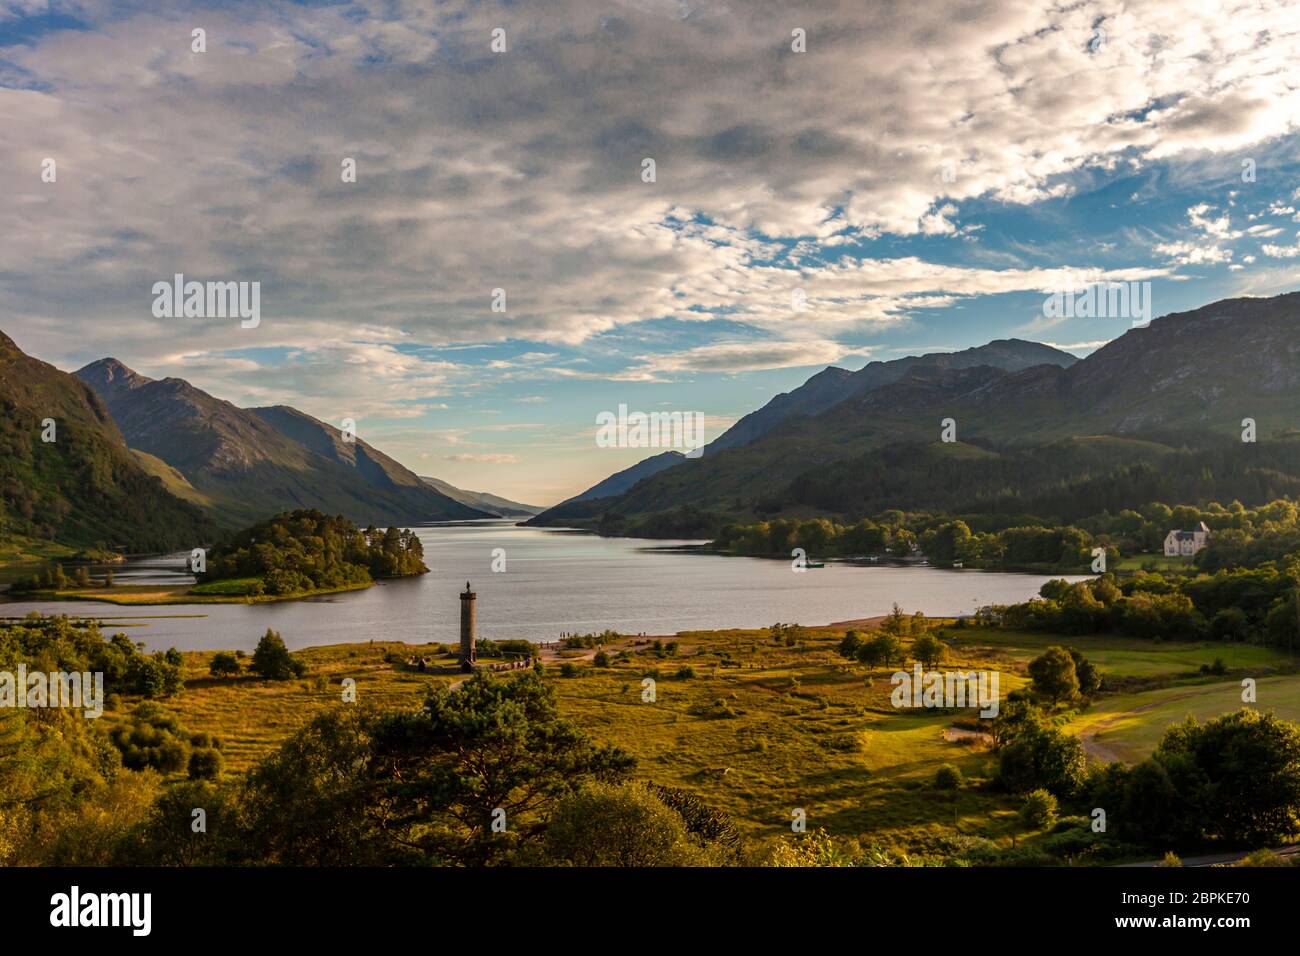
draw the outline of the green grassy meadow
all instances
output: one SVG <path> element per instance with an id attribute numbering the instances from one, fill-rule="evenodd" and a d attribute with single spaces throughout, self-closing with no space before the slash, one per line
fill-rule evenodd
<path id="1" fill-rule="evenodd" d="M 931 785 L 936 769 L 950 762 L 973 784 L 993 776 L 993 758 L 981 738 L 948 739 L 954 721 L 974 711 L 899 711 L 890 702 L 892 667 L 871 669 L 835 654 L 843 629 L 810 628 L 794 647 L 775 642 L 765 631 L 684 632 L 675 636 L 676 653 L 657 657 L 651 639 L 628 639 L 607 649 L 613 662 L 605 669 L 572 653 L 575 676 L 561 677 L 557 659 L 546 662 L 545 675 L 556 689 L 561 711 L 600 741 L 619 745 L 638 758 L 638 776 L 694 792 L 712 806 L 728 812 L 748 837 L 761 840 L 789 833 L 792 810 L 804 809 L 809 829 L 819 828 L 863 843 L 921 848 L 940 836 L 983 837 L 1007 846 L 1023 830 L 1016 820 L 1017 800 L 988 788 L 936 789 Z M 355 678 L 359 705 L 389 709 L 418 708 L 431 687 L 460 680 L 456 676 L 413 673 L 384 659 L 432 652 L 430 647 L 377 642 L 306 649 L 298 653 L 312 668 L 303 679 L 275 683 L 250 676 L 214 679 L 206 673 L 212 652 L 185 652 L 185 691 L 167 704 L 188 731 L 207 731 L 223 738 L 227 775 L 243 772 L 314 715 L 341 705 L 340 681 Z M 1235 670 L 1266 672 L 1287 665 L 1285 655 L 1254 647 L 1076 638 L 1069 642 L 1098 664 L 1109 682 L 1139 681 L 1140 690 L 1115 693 L 1073 716 L 1069 728 L 1131 762 L 1146 755 L 1167 726 L 1192 713 L 1204 718 L 1240 707 L 1239 676 L 1207 677 L 1198 668 L 1221 657 Z M 941 669 L 996 669 L 1001 673 L 1001 696 L 1027 683 L 1025 664 L 1060 637 L 949 625 L 942 633 L 952 646 Z M 1260 706 L 1300 720 L 1300 676 L 1260 677 Z M 654 680 L 655 701 L 642 701 L 646 676 Z"/>

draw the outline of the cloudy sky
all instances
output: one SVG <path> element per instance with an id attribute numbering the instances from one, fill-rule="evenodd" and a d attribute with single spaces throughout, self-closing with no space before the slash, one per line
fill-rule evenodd
<path id="1" fill-rule="evenodd" d="M 354 417 L 360 435 L 420 473 L 538 504 L 554 503 L 648 454 L 595 445 L 595 415 L 613 409 L 702 411 L 708 436 L 824 367 L 956 349 L 1017 335 L 1085 354 L 1129 328 L 1128 318 L 1044 318 L 1043 296 L 1071 281 L 1151 281 L 1156 316 L 1230 296 L 1300 289 L 1300 10 L 1295 2 L 973 2 L 783 3 L 764 0 L 565 0 L 518 3 L 169 4 L 0 2 L 0 327 L 25 350 L 68 371 L 109 354 L 150 377 L 178 376 L 239 405 L 290 404 L 330 422 Z M 262 322 L 154 317 L 152 285 L 178 273 L 195 280 L 260 282 Z"/>

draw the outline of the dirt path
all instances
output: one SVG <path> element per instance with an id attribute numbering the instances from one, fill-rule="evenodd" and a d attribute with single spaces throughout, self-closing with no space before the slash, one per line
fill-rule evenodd
<path id="1" fill-rule="evenodd" d="M 1199 697 L 1200 693 L 1191 692 L 1170 697 L 1111 715 L 1094 725 L 1090 730 L 1079 735 L 1079 739 L 1086 753 L 1103 761 L 1110 762 L 1127 762 L 1116 750 L 1096 739 L 1097 735 L 1106 732 L 1122 719 L 1163 706 L 1171 702 Z"/>

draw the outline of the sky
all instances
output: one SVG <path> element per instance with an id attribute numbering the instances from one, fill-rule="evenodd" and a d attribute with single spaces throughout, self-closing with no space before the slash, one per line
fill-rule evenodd
<path id="1" fill-rule="evenodd" d="M 596 416 L 619 409 L 701 413 L 707 438 L 819 371 L 1021 337 L 1086 355 L 1131 327 L 1132 317 L 1048 317 L 1045 296 L 1092 282 L 1149 282 L 1155 317 L 1235 296 L 1300 290 L 1300 10 L 1296 3 L 1178 0 L 823 3 L 551 0 L 537 2 L 156 4 L 0 2 L 0 327 L 26 351 L 67 371 L 108 355 L 155 379 L 174 375 L 241 406 L 289 404 L 335 425 L 352 418 L 358 435 L 420 474 L 541 506 L 559 501 L 658 450 L 599 445 Z M 260 283 L 260 320 L 156 316 L 154 283 L 186 280 Z"/>

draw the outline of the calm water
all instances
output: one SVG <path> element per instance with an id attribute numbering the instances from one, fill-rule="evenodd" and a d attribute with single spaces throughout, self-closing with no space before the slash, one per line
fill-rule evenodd
<path id="1" fill-rule="evenodd" d="M 279 631 L 289 648 L 379 639 L 414 643 L 458 640 L 459 594 L 468 579 L 476 592 L 479 636 L 554 641 L 562 632 L 615 631 L 669 636 L 680 630 L 763 627 L 779 621 L 817 625 L 883 614 L 896 602 L 907 612 L 947 615 L 970 612 L 979 604 L 1018 602 L 1036 594 L 1046 576 L 908 567 L 832 565 L 794 574 L 790 562 L 663 551 L 667 547 L 693 543 L 623 539 L 513 526 L 507 520 L 418 528 L 431 574 L 378 584 L 368 590 L 300 601 L 247 605 L 175 605 L 134 609 L 95 602 L 17 602 L 0 605 L 0 615 L 15 616 L 34 610 L 100 618 L 111 633 L 121 629 L 151 649 L 251 649 L 268 626 Z M 133 562 L 113 569 L 118 584 L 192 581 L 183 573 L 184 556 Z M 492 551 L 506 549 L 506 572 L 492 573 Z"/>

